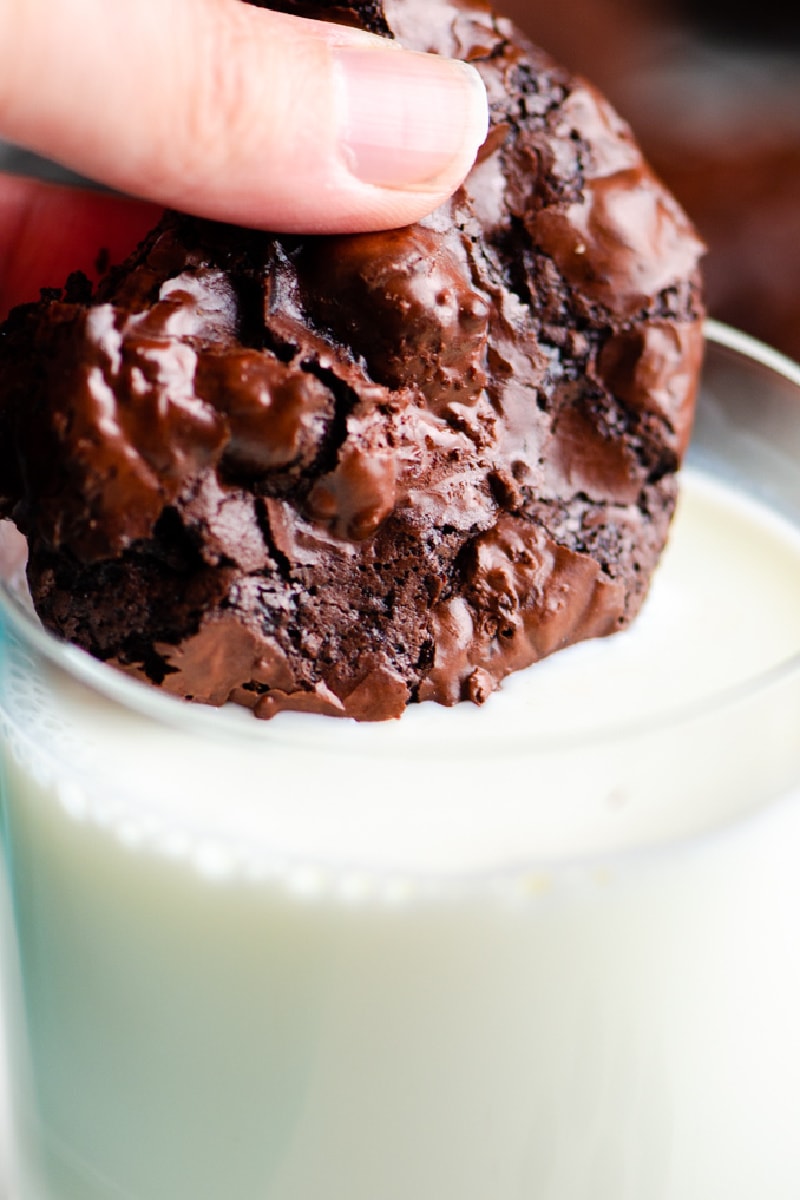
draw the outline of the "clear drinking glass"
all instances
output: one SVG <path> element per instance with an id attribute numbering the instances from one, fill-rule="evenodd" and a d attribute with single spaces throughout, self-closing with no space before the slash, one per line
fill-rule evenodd
<path id="1" fill-rule="evenodd" d="M 26 607 L 23 548 L 10 528 L 3 533 L 0 778 L 4 859 L 2 992 L 6 1018 L 11 1121 L 5 1167 L 9 1200 L 718 1200 L 798 1200 L 800 1171 L 800 370 L 743 336 L 710 322 L 703 390 L 675 534 L 640 620 L 631 632 L 566 651 L 508 681 L 483 709 L 423 706 L 379 727 L 288 714 L 262 724 L 243 712 L 187 706 L 107 669 L 43 633 Z"/>

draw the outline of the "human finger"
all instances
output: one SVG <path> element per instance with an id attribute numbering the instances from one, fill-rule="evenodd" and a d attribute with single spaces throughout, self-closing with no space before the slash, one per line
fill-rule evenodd
<path id="1" fill-rule="evenodd" d="M 394 42 L 343 26 L 276 13 L 235 0 L 58 0 L 0 0 L 0 134 L 118 190 L 207 217 L 284 232 L 329 232 L 387 228 L 412 222 L 439 205 L 465 177 L 487 132 L 486 92 L 475 69 L 466 64 L 398 48 Z"/>

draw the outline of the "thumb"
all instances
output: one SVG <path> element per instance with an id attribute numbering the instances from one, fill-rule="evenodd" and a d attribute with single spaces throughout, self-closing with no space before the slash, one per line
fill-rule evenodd
<path id="1" fill-rule="evenodd" d="M 454 191 L 470 168 L 487 129 L 486 93 L 476 71 L 465 64 L 401 49 L 391 42 L 350 28 L 276 13 L 231 0 L 27 0 L 0 0 L 0 134 L 117 190 L 207 217 L 284 232 L 332 232 L 387 228 L 411 223 L 436 207 Z"/>

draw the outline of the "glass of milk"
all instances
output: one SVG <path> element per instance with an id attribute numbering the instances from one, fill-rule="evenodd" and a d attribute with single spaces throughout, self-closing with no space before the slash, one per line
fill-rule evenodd
<path id="1" fill-rule="evenodd" d="M 23 592 L 24 548 L 9 527 L 3 533 L 4 586 L 0 683 L 4 965 L 10 1119 L 4 1167 L 8 1200 L 747 1200 L 798 1200 L 800 1173 L 800 370 L 732 331 L 710 324 L 703 394 L 672 539 L 642 616 L 630 632 L 570 649 L 509 680 L 484 708 L 419 706 L 397 722 L 376 726 L 287 714 L 262 724 L 244 712 L 186 706 L 51 640 L 30 615 Z"/>

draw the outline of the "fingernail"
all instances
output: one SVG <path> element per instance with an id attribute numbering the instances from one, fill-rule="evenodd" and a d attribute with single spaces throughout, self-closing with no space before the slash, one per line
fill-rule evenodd
<path id="1" fill-rule="evenodd" d="M 431 54 L 340 45 L 333 51 L 339 72 L 342 106 L 341 147 L 350 172 L 362 182 L 391 189 L 435 189 L 458 174 L 466 174 L 487 134 L 488 110 L 485 87 L 477 71 L 467 64 Z"/>

